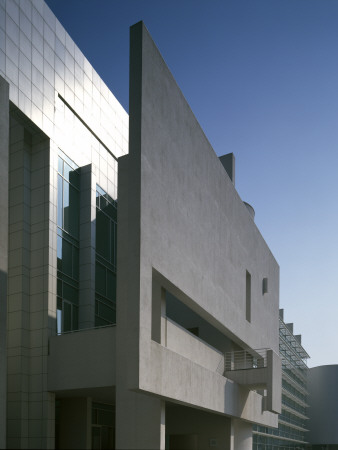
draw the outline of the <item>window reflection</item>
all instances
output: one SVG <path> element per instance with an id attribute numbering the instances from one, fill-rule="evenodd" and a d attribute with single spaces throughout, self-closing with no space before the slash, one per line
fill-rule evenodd
<path id="1" fill-rule="evenodd" d="M 116 322 L 116 264 L 117 204 L 98 184 L 96 187 L 96 266 L 95 271 L 96 275 L 95 282 L 95 322 L 96 326 L 105 325 Z"/>
<path id="2" fill-rule="evenodd" d="M 58 193 L 57 216 L 58 231 L 57 244 L 57 274 L 58 278 L 57 321 L 57 333 L 60 333 L 74 330 L 78 328 L 78 296 L 79 288 L 78 284 L 79 274 L 79 186 L 80 182 L 78 168 L 66 155 L 61 152 L 58 158 Z"/>

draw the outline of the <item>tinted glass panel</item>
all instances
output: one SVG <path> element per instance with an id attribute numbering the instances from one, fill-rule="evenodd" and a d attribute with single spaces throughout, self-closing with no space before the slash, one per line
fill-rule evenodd
<path id="1" fill-rule="evenodd" d="M 109 270 L 107 270 L 107 296 L 110 300 L 115 301 L 116 299 L 116 275 L 112 272 Z"/>
<path id="2" fill-rule="evenodd" d="M 110 323 L 115 323 L 116 319 L 115 321 L 116 317 L 115 310 L 102 303 L 99 303 L 99 315 L 102 319 L 103 318 Z"/>
<path id="3" fill-rule="evenodd" d="M 69 186 L 69 207 L 70 211 L 69 222 L 69 229 L 67 230 L 70 234 L 76 238 L 78 238 L 79 234 L 79 193 L 73 186 Z"/>
<path id="4" fill-rule="evenodd" d="M 59 156 L 58 158 L 58 172 L 61 174 L 63 174 L 63 161 Z"/>
<path id="5" fill-rule="evenodd" d="M 63 283 L 63 298 L 67 300 L 76 304 L 78 304 L 78 293 L 77 289 L 68 284 L 64 282 Z"/>
<path id="6" fill-rule="evenodd" d="M 106 296 L 106 269 L 101 265 L 97 263 L 96 264 L 96 276 L 95 281 L 96 291 L 101 294 L 105 296 Z"/>
<path id="7" fill-rule="evenodd" d="M 96 212 L 97 213 L 96 218 L 96 252 L 106 259 L 110 260 L 109 259 L 110 247 L 110 222 L 108 217 L 104 213 L 97 209 Z"/>
<path id="8" fill-rule="evenodd" d="M 80 187 L 80 182 L 79 184 L 80 179 L 79 174 L 77 171 L 71 171 L 69 174 L 69 180 L 71 184 L 75 186 L 75 187 L 79 189 Z"/>
<path id="9" fill-rule="evenodd" d="M 63 181 L 63 213 L 64 219 L 63 228 L 67 231 L 69 232 L 69 217 L 70 213 L 69 208 L 69 183 Z"/>
<path id="10" fill-rule="evenodd" d="M 59 309 L 58 307 L 57 312 L 57 334 L 60 334 L 62 331 L 62 309 Z"/>
<path id="11" fill-rule="evenodd" d="M 71 315 L 71 304 L 64 302 L 63 305 L 63 330 L 64 332 L 71 331 L 72 320 Z"/>
<path id="12" fill-rule="evenodd" d="M 111 232 L 111 239 L 110 246 L 111 256 L 111 260 L 110 260 L 112 264 L 116 265 L 116 223 L 112 221 L 110 222 Z"/>
<path id="13" fill-rule="evenodd" d="M 69 177 L 70 172 L 73 172 L 72 166 L 71 168 L 64 160 L 64 172 L 63 174 L 65 179 L 68 181 L 70 180 L 70 175 Z"/>
<path id="14" fill-rule="evenodd" d="M 59 236 L 57 236 L 57 270 L 61 271 L 62 269 L 62 238 Z"/>
<path id="15" fill-rule="evenodd" d="M 73 278 L 77 280 L 79 279 L 79 249 L 73 246 Z"/>
<path id="16" fill-rule="evenodd" d="M 57 220 L 58 226 L 62 227 L 63 225 L 63 196 L 62 191 L 63 193 L 62 187 L 63 181 L 61 176 L 59 174 L 58 176 L 58 193 L 57 212 Z"/>
<path id="17" fill-rule="evenodd" d="M 108 411 L 99 409 L 98 412 L 98 423 L 101 425 L 108 425 L 112 426 L 114 423 L 114 416 L 112 411 Z"/>
<path id="18" fill-rule="evenodd" d="M 74 330 L 78 329 L 78 307 L 72 305 L 72 310 L 73 308 L 72 315 L 72 329 Z"/>
<path id="19" fill-rule="evenodd" d="M 67 275 L 67 276 L 72 277 L 72 246 L 70 243 L 63 239 L 62 248 L 62 272 Z"/>
<path id="20" fill-rule="evenodd" d="M 60 297 L 62 297 L 62 282 L 59 278 L 57 281 L 57 295 Z"/>
<path id="21" fill-rule="evenodd" d="M 95 327 L 98 327 L 108 325 L 108 322 L 101 318 L 97 316 L 95 316 Z"/>

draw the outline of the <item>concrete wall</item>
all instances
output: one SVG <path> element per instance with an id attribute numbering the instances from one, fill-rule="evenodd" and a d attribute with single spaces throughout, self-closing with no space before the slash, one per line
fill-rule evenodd
<path id="1" fill-rule="evenodd" d="M 190 361 L 151 339 L 154 314 L 160 314 L 157 304 L 161 300 L 154 295 L 153 284 L 158 283 L 240 346 L 255 348 L 269 347 L 278 353 L 278 297 L 279 269 L 277 264 L 221 163 L 215 154 L 143 24 L 139 23 L 131 29 L 130 92 L 130 154 L 119 159 L 118 276 L 118 313 L 117 344 L 124 342 L 125 356 L 117 352 L 117 391 L 123 377 L 128 389 L 136 389 L 192 405 L 262 423 L 276 423 L 274 414 L 262 413 L 261 397 Z M 251 273 L 251 323 L 246 320 L 246 271 Z M 269 279 L 269 294 L 262 295 L 262 281 L 265 276 Z"/>
<path id="2" fill-rule="evenodd" d="M 166 432 L 168 436 L 169 444 L 169 448 L 180 449 L 192 448 L 195 450 L 204 450 L 211 447 L 215 450 L 230 450 L 231 446 L 231 419 L 223 416 L 208 413 L 194 409 L 171 404 L 166 409 Z M 194 444 L 189 447 L 187 444 L 189 441 Z"/>
<path id="3" fill-rule="evenodd" d="M 171 350 L 183 356 L 184 356 L 198 364 L 215 372 L 224 359 L 224 355 L 219 351 L 204 342 L 190 333 L 182 327 L 167 319 L 165 326 L 165 345 Z"/>
<path id="4" fill-rule="evenodd" d="M 55 336 L 50 339 L 48 362 L 48 390 L 54 392 L 67 390 L 109 386 L 115 386 L 115 362 L 116 358 L 115 351 L 115 326 L 70 333 L 59 336 Z"/>
<path id="5" fill-rule="evenodd" d="M 311 444 L 316 445 L 338 445 L 338 431 L 337 427 L 338 413 L 338 365 L 327 365 L 325 366 L 320 366 L 309 369 L 308 377 L 309 403 L 309 427 L 310 431 L 308 439 Z"/>
<path id="6" fill-rule="evenodd" d="M 192 309 L 196 309 L 240 344 L 255 348 L 271 347 L 278 354 L 278 293 L 279 269 L 275 260 L 209 143 L 145 28 L 136 25 L 132 33 L 131 58 L 142 60 L 131 72 L 130 147 L 130 165 L 137 160 L 141 178 L 139 189 L 140 214 L 141 270 L 148 271 L 141 279 L 150 280 L 152 267 L 186 296 L 183 301 L 189 302 Z M 246 313 L 245 308 L 246 270 L 251 273 L 252 323 L 245 321 Z M 262 295 L 262 277 L 269 278 L 270 293 Z M 143 305 L 141 292 L 141 315 L 146 316 L 147 304 Z M 141 317 L 143 326 L 147 326 L 147 317 Z M 134 105 L 139 100 L 141 105 Z M 136 45 L 142 46 L 138 51 Z"/>

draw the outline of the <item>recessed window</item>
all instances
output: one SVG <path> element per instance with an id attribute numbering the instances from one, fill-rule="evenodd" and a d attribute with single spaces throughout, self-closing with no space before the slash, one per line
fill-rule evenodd
<path id="1" fill-rule="evenodd" d="M 251 322 L 251 275 L 247 270 L 246 272 L 246 320 L 249 322 Z"/>
<path id="2" fill-rule="evenodd" d="M 263 277 L 262 286 L 262 291 L 263 295 L 267 293 L 268 293 L 268 279 L 266 276 L 264 279 Z"/>

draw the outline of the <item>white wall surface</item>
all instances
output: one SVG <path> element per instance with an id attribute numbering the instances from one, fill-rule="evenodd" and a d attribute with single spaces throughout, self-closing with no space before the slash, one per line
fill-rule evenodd
<path id="1" fill-rule="evenodd" d="M 180 355 L 151 340 L 154 314 L 160 314 L 157 305 L 162 299 L 153 286 L 157 282 L 239 345 L 255 348 L 269 347 L 278 352 L 278 327 L 279 267 L 219 160 L 207 140 L 143 24 L 139 23 L 131 30 L 130 153 L 119 161 L 119 184 L 120 200 L 118 226 L 120 230 L 118 248 L 123 249 L 118 255 L 118 297 L 120 304 L 118 312 L 117 343 L 125 341 L 125 357 L 118 349 L 117 372 L 120 358 L 125 371 L 117 375 L 117 390 L 119 377 L 125 377 L 129 387 L 199 407 L 262 423 L 275 423 L 276 416 L 268 413 L 262 414 L 262 404 L 257 395 Z M 246 320 L 246 270 L 252 275 L 252 302 L 251 323 Z M 265 276 L 269 279 L 269 294 L 262 295 L 262 281 Z"/>

